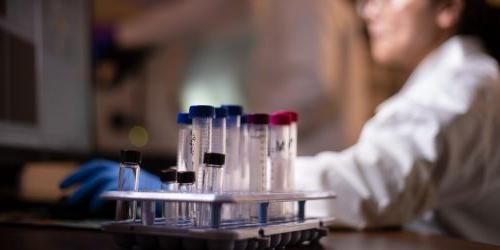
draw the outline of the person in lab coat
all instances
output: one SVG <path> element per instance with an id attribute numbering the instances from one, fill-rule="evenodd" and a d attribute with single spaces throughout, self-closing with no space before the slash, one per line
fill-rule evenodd
<path id="1" fill-rule="evenodd" d="M 338 198 L 334 201 L 311 204 L 308 210 L 311 215 L 335 215 L 338 224 L 358 229 L 403 225 L 419 217 L 426 221 L 431 221 L 449 234 L 477 241 L 500 244 L 500 145 L 500 80 L 498 63 L 500 44 L 499 36 L 500 28 L 499 10 L 494 1 L 476 0 L 368 0 L 359 2 L 359 10 L 367 24 L 372 55 L 375 61 L 382 64 L 404 68 L 413 72 L 401 90 L 378 107 L 375 116 L 365 124 L 358 141 L 355 145 L 341 152 L 324 152 L 312 157 L 299 157 L 295 172 L 296 189 L 323 189 L 336 191 Z"/>

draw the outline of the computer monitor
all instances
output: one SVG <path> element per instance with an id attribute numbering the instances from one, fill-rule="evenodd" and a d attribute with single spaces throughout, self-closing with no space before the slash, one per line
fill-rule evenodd
<path id="1" fill-rule="evenodd" d="M 92 106 L 90 75 L 90 6 L 87 0 L 43 0 L 0 0 L 0 147 L 51 150 L 69 152 L 89 152 L 92 145 L 92 122 L 91 118 Z"/>

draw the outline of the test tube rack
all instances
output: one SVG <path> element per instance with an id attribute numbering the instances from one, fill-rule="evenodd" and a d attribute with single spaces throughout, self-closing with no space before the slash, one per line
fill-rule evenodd
<path id="1" fill-rule="evenodd" d="M 201 249 L 214 250 L 233 249 L 237 250 L 254 249 L 281 249 L 286 247 L 317 243 L 321 237 L 326 236 L 328 232 L 328 226 L 332 225 L 334 218 L 305 218 L 306 201 L 314 200 L 335 199 L 336 195 L 331 192 L 290 192 L 274 193 L 270 192 L 262 193 L 195 193 L 161 192 L 110 191 L 102 194 L 103 199 L 108 200 L 135 201 L 139 206 L 142 215 L 148 218 L 154 218 L 154 206 L 140 204 L 151 204 L 151 202 L 191 202 L 201 204 L 210 204 L 211 210 L 211 226 L 201 227 L 190 225 L 186 226 L 170 225 L 160 218 L 148 221 L 144 221 L 140 218 L 133 220 L 123 220 L 107 222 L 101 226 L 104 231 L 112 233 L 117 246 L 124 249 Z M 254 204 L 258 206 L 258 220 L 253 222 L 243 222 L 225 221 L 221 219 L 223 204 Z M 293 218 L 279 219 L 269 218 L 268 213 L 269 203 L 297 202 L 297 214 Z"/>

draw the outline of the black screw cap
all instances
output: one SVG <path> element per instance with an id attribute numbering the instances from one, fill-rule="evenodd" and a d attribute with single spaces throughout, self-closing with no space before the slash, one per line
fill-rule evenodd
<path id="1" fill-rule="evenodd" d="M 120 159 L 121 163 L 132 164 L 141 164 L 142 158 L 141 152 L 133 150 L 122 150 L 120 155 Z"/>
<path id="2" fill-rule="evenodd" d="M 172 168 L 173 169 L 169 169 L 163 170 L 161 171 L 160 178 L 161 182 L 177 182 L 178 176 L 177 170 Z"/>
<path id="3" fill-rule="evenodd" d="M 225 164 L 225 155 L 220 153 L 208 153 L 208 152 L 204 154 L 203 163 L 205 164 L 221 166 Z"/>
<path id="4" fill-rule="evenodd" d="M 182 172 L 178 172 L 177 175 L 178 183 L 183 184 L 190 184 L 195 182 L 196 180 L 195 172 L 193 171 L 186 171 Z"/>

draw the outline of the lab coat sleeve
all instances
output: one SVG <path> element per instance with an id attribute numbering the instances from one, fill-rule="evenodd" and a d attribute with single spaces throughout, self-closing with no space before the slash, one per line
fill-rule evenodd
<path id="1" fill-rule="evenodd" d="M 446 129 L 457 117 L 464 116 L 473 101 L 475 92 L 466 81 L 462 86 L 456 86 L 459 90 L 449 91 L 423 89 L 415 90 L 410 95 L 399 94 L 379 107 L 379 112 L 364 127 L 358 143 L 342 152 L 324 152 L 312 157 L 299 157 L 295 169 L 295 185 L 298 190 L 334 190 L 338 196 L 334 201 L 311 202 L 306 211 L 309 216 L 334 216 L 337 220 L 337 224 L 359 229 L 374 227 L 402 225 L 435 204 L 437 185 L 433 171 L 437 164 L 439 154 L 443 146 L 440 137 Z M 421 98 L 423 93 L 427 94 L 425 98 Z"/>

